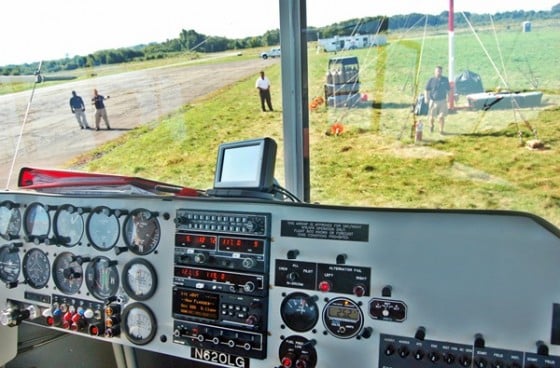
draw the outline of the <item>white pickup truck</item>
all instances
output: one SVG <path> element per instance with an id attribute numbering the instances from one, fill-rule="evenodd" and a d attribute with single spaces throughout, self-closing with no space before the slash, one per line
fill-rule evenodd
<path id="1" fill-rule="evenodd" d="M 262 52 L 259 56 L 263 59 L 268 59 L 269 57 L 273 58 L 282 56 L 281 55 L 281 49 L 278 47 L 274 47 L 276 48 L 272 48 L 268 51 Z"/>

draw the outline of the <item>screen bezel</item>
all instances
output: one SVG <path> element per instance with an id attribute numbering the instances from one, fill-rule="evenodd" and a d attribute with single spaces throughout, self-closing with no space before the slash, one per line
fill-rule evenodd
<path id="1" fill-rule="evenodd" d="M 277 147 L 275 141 L 270 138 L 255 139 L 221 144 L 218 149 L 218 153 L 214 183 L 214 189 L 242 189 L 263 192 L 271 192 L 274 182 L 274 173 Z M 257 166 L 254 180 L 224 180 L 223 177 L 224 170 L 228 169 L 224 165 L 227 154 L 233 150 L 246 148 L 254 146 L 258 147 L 258 155 L 255 159 L 257 160 L 256 165 Z"/>

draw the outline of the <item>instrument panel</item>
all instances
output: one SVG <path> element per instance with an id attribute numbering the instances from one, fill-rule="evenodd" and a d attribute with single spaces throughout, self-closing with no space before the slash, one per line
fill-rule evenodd
<path id="1" fill-rule="evenodd" d="M 407 210 L 339 207 L 257 200 L 139 196 L 75 196 L 22 192 L 0 192 L 0 329 L 9 329 L 25 323 L 171 356 L 216 367 L 259 368 L 333 368 L 348 364 L 363 368 L 469 367 L 540 368 L 560 366 L 560 230 L 540 218 L 528 214 L 508 212 Z"/>

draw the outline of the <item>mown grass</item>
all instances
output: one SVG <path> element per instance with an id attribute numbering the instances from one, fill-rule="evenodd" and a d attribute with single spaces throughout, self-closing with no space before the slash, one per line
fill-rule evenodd
<path id="1" fill-rule="evenodd" d="M 310 112 L 311 200 L 331 204 L 397 207 L 492 209 L 517 210 L 533 212 L 560 227 L 560 169 L 558 152 L 560 141 L 560 69 L 556 66 L 560 51 L 550 46 L 558 44 L 559 32 L 535 25 L 530 35 L 503 29 L 498 33 L 499 45 L 486 51 L 504 68 L 499 72 L 480 48 L 479 42 L 467 31 L 456 33 L 456 72 L 469 69 L 481 74 L 486 89 L 505 88 L 504 79 L 513 90 L 530 90 L 536 81 L 546 93 L 540 109 L 500 110 L 483 112 L 459 109 L 447 118 L 446 135 L 424 131 L 424 141 L 415 143 L 410 133 L 413 121 L 410 106 L 437 64 L 447 65 L 447 38 L 437 35 L 405 42 L 407 34 L 392 38 L 388 47 L 353 51 L 360 57 L 362 92 L 368 95 L 368 101 L 358 108 L 320 108 Z M 273 113 L 261 113 L 251 77 L 183 108 L 175 114 L 159 121 L 145 124 L 122 137 L 71 163 L 72 168 L 145 177 L 204 189 L 212 186 L 217 147 L 220 143 L 269 135 L 279 143 L 276 172 L 278 180 L 283 183 L 283 144 L 279 64 L 266 70 L 273 83 L 273 102 L 277 110 Z M 328 54 L 318 52 L 311 46 L 309 50 L 309 97 L 321 96 Z M 546 143 L 545 150 L 528 150 L 524 144 L 534 137 Z M 496 43 L 492 29 L 478 35 L 484 44 Z M 335 121 L 344 125 L 342 135 L 326 135 Z M 418 63 L 418 43 L 425 43 Z M 529 44 L 538 46 L 538 51 L 526 48 Z M 460 98 L 457 104 L 461 108 L 465 102 Z M 372 101 L 382 108 L 371 108 Z M 529 126 L 538 132 L 537 138 Z"/>

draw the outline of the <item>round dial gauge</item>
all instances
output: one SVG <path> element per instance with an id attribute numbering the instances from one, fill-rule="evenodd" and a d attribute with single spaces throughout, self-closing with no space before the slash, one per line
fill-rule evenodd
<path id="1" fill-rule="evenodd" d="M 281 305 L 281 317 L 285 324 L 291 329 L 298 332 L 302 332 L 307 331 L 313 328 L 318 320 L 319 314 L 318 308 L 315 301 L 316 297 L 315 298 L 301 292 L 297 292 L 287 295 Z"/>
<path id="2" fill-rule="evenodd" d="M 323 322 L 329 333 L 336 337 L 346 339 L 356 336 L 362 329 L 364 321 L 362 312 L 358 304 L 351 300 L 350 299 L 341 297 L 330 300 L 325 307 L 323 311 Z"/>
<path id="3" fill-rule="evenodd" d="M 124 266 L 122 275 L 123 283 L 123 288 L 130 297 L 136 300 L 147 300 L 155 293 L 157 286 L 157 275 L 153 266 L 148 261 L 138 258 L 130 261 Z"/>
<path id="4" fill-rule="evenodd" d="M 96 249 L 103 251 L 109 250 L 117 243 L 120 233 L 120 226 L 119 221 L 115 213 L 105 206 L 101 206 L 94 209 L 90 214 L 87 221 L 87 235 L 90 242 Z"/>
<path id="5" fill-rule="evenodd" d="M 21 226 L 21 213 L 17 205 L 9 201 L 5 201 L 0 204 L 0 236 L 7 240 L 10 240 L 18 237 Z"/>
<path id="6" fill-rule="evenodd" d="M 82 238 L 84 230 L 84 221 L 77 208 L 72 205 L 67 204 L 59 208 L 55 214 L 54 219 L 54 231 L 58 244 L 70 247 L 76 245 Z"/>
<path id="7" fill-rule="evenodd" d="M 0 248 L 0 278 L 3 282 L 8 283 L 16 282 L 19 276 L 21 266 L 20 264 L 19 249 L 11 245 L 5 245 Z"/>
<path id="8" fill-rule="evenodd" d="M 31 203 L 27 208 L 24 215 L 24 230 L 26 235 L 31 242 L 37 240 L 41 241 L 47 238 L 49 233 L 51 224 L 49 215 L 46 207 L 39 203 Z"/>
<path id="9" fill-rule="evenodd" d="M 86 285 L 91 294 L 98 299 L 103 300 L 113 296 L 117 293 L 119 285 L 119 275 L 116 267 L 117 261 L 112 261 L 106 257 L 100 256 L 91 260 L 86 269 Z"/>
<path id="10" fill-rule="evenodd" d="M 156 249 L 160 239 L 160 226 L 157 215 L 148 210 L 142 209 L 136 209 L 128 215 L 125 221 L 123 235 L 128 248 L 135 254 L 144 255 L 150 253 Z"/>
<path id="11" fill-rule="evenodd" d="M 73 294 L 79 291 L 83 281 L 83 269 L 81 264 L 77 261 L 77 257 L 71 252 L 63 252 L 56 257 L 53 264 L 53 276 L 55 284 L 60 291 L 66 294 Z"/>
<path id="12" fill-rule="evenodd" d="M 23 259 L 23 265 L 22 267 L 25 280 L 29 286 L 38 289 L 45 287 L 49 281 L 50 275 L 50 263 L 46 253 L 37 248 L 33 248 L 26 253 Z"/>
<path id="13" fill-rule="evenodd" d="M 154 314 L 148 307 L 141 303 L 133 303 L 124 308 L 122 315 L 122 319 L 124 326 L 124 332 L 127 338 L 133 343 L 137 345 L 144 345 L 150 342 L 155 336 L 157 328 L 157 323 Z"/>

